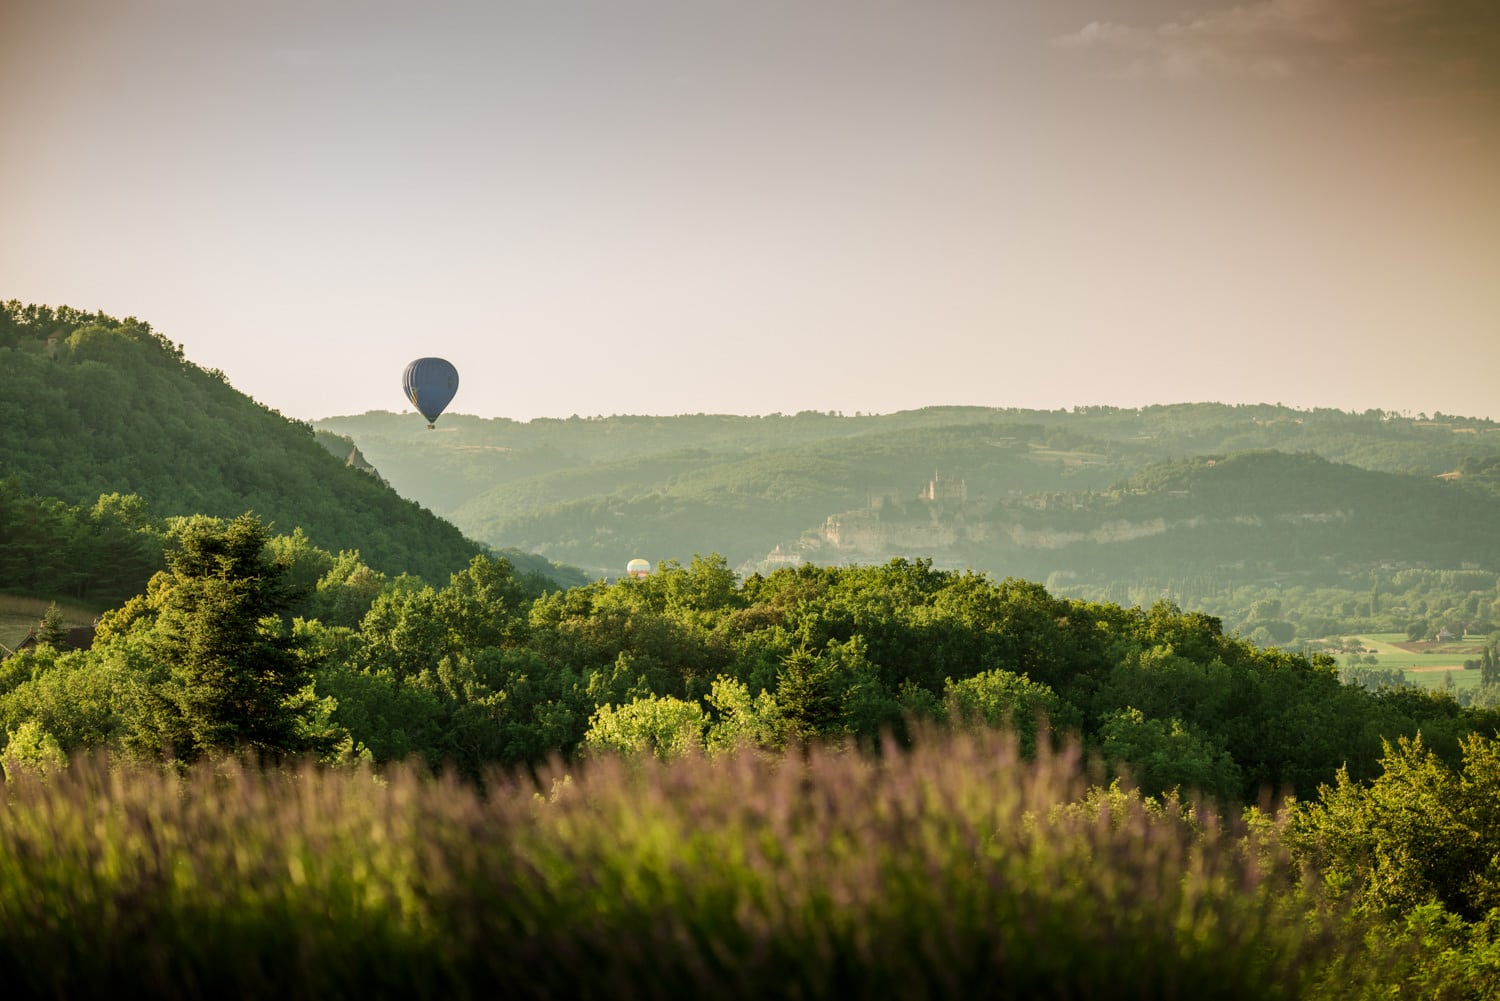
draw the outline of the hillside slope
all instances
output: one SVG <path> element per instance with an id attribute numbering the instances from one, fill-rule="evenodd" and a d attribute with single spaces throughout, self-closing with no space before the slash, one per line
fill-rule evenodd
<path id="1" fill-rule="evenodd" d="M 137 494 L 156 517 L 202 513 L 229 518 L 251 510 L 284 532 L 300 526 L 313 543 L 328 550 L 357 549 L 368 564 L 389 573 L 411 572 L 437 582 L 459 569 L 481 548 L 446 521 L 333 455 L 315 440 L 312 428 L 262 406 L 229 385 L 220 372 L 201 369 L 145 323 L 63 308 L 28 306 L 12 301 L 0 305 L 0 370 L 6 373 L 7 391 L 0 395 L 0 478 L 11 478 L 28 494 L 56 497 L 71 504 L 90 504 L 106 493 Z"/>

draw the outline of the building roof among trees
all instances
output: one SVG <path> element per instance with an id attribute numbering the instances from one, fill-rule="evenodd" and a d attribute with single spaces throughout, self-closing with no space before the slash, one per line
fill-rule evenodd
<path id="1" fill-rule="evenodd" d="M 66 650 L 85 650 L 91 648 L 96 632 L 94 625 L 70 627 L 66 630 Z M 41 638 L 35 626 L 29 629 L 27 635 L 12 649 L 0 643 L 0 661 L 14 654 L 40 644 Z"/>

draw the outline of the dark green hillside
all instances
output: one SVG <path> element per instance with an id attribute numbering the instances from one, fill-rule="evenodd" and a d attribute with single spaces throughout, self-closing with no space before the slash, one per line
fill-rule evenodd
<path id="1" fill-rule="evenodd" d="M 7 375 L 7 392 L 0 396 L 0 478 L 9 477 L 26 494 L 55 497 L 71 504 L 91 505 L 101 494 L 137 495 L 155 517 L 200 513 L 230 518 L 251 509 L 284 532 L 300 526 L 317 545 L 329 550 L 358 549 L 368 564 L 391 573 L 410 572 L 438 581 L 465 564 L 480 548 L 417 503 L 402 498 L 365 472 L 347 466 L 318 444 L 309 425 L 291 421 L 234 390 L 217 371 L 204 370 L 186 359 L 181 349 L 139 321 L 11 302 L 0 308 L 0 367 Z"/>

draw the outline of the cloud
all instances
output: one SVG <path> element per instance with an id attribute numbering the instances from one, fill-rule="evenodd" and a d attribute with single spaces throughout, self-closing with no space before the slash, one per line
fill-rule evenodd
<path id="1" fill-rule="evenodd" d="M 1123 60 L 1116 66 L 1121 75 L 1175 79 L 1226 78 L 1279 79 L 1340 74 L 1422 75 L 1437 83 L 1500 95 L 1500 4 L 1492 0 L 1259 0 L 1228 8 L 1211 9 L 1162 24 L 1145 26 L 1096 21 L 1055 41 L 1063 47 L 1109 53 Z"/>

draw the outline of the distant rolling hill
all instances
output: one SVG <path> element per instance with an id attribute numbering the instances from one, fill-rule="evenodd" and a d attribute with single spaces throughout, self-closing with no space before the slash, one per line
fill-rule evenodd
<path id="1" fill-rule="evenodd" d="M 1048 412 L 945 406 L 890 415 L 607 417 L 521 422 L 446 415 L 436 433 L 396 414 L 374 413 L 319 422 L 319 428 L 347 436 L 397 489 L 429 504 L 476 538 L 616 575 L 631 556 L 687 561 L 694 553 L 720 552 L 744 572 L 794 562 L 880 562 L 896 556 L 932 558 L 940 564 L 1029 577 L 1100 580 L 1159 573 L 1214 572 L 1236 579 L 1339 574 L 1382 562 L 1443 565 L 1494 564 L 1497 502 L 1494 483 L 1455 474 L 1460 468 L 1487 469 L 1500 452 L 1500 426 L 1485 420 L 1183 403 L 1137 410 L 1103 407 Z"/>

